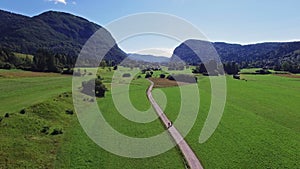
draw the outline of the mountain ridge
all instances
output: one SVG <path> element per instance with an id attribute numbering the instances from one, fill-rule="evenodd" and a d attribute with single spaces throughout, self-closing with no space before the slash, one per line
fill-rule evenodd
<path id="1" fill-rule="evenodd" d="M 254 44 L 243 45 L 237 44 L 230 44 L 223 42 L 213 42 L 191 39 L 182 43 L 174 49 L 173 55 L 171 58 L 173 61 L 179 58 L 180 59 L 188 64 L 195 65 L 202 63 L 198 55 L 203 55 L 208 54 L 202 51 L 211 52 L 214 50 L 207 51 L 207 48 L 214 48 L 217 53 L 220 57 L 221 61 L 226 62 L 234 62 L 238 63 L 242 67 L 262 67 L 267 66 L 272 67 L 280 64 L 284 61 L 284 57 L 291 53 L 300 49 L 300 41 L 290 42 L 269 42 Z"/>
<path id="2" fill-rule="evenodd" d="M 76 58 L 87 40 L 99 29 L 103 27 L 101 26 L 89 21 L 86 19 L 69 13 L 56 11 L 47 11 L 35 16 L 31 17 L 2 10 L 0 10 L 0 20 L 2 21 L 0 24 L 0 46 L 3 48 L 10 49 L 11 51 L 29 54 L 35 54 L 36 51 L 41 48 L 61 54 L 67 55 L 72 58 Z M 128 56 L 116 45 L 106 54 L 105 59 L 109 60 L 113 60 L 118 63 Z M 115 42 L 115 41 L 111 35 L 107 30 L 108 37 L 108 41 Z"/>

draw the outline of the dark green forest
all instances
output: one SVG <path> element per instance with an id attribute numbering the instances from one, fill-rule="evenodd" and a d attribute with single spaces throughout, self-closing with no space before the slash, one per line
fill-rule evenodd
<path id="1" fill-rule="evenodd" d="M 219 55 L 222 62 L 226 64 L 234 62 L 234 63 L 238 64 L 239 68 L 265 68 L 277 70 L 288 71 L 294 73 L 300 73 L 300 42 L 293 42 L 271 43 L 264 43 L 248 45 L 231 44 L 220 42 L 210 43 L 212 42 L 197 40 L 187 40 L 176 48 L 171 59 L 172 61 L 180 59 L 186 63 L 192 65 L 199 65 L 203 62 L 206 62 L 215 58 L 209 58 L 211 52 L 213 56 Z M 203 61 L 197 56 L 202 56 L 207 60 Z M 225 70 L 227 65 L 224 65 Z M 214 51 L 217 52 L 214 55 Z"/>
<path id="2" fill-rule="evenodd" d="M 62 12 L 49 11 L 33 17 L 29 17 L 0 10 L 0 48 L 2 52 L 1 55 L 1 67 L 9 64 L 13 67 L 26 69 L 30 68 L 37 71 L 50 71 L 58 69 L 62 67 L 68 67 L 73 66 L 78 55 L 86 41 L 100 28 L 102 27 L 83 18 L 70 14 Z M 21 65 L 17 62 L 15 57 L 10 54 L 11 52 L 15 52 L 34 55 L 36 58 L 33 64 L 45 61 L 55 62 L 58 68 L 54 69 L 50 66 L 46 67 L 42 65 L 32 65 L 27 61 Z M 128 56 L 116 45 L 114 45 L 105 56 L 104 59 L 111 62 L 118 63 Z M 114 40 L 108 31 L 106 37 L 108 42 L 114 42 Z M 104 46 L 107 44 L 98 44 Z M 40 55 L 44 52 L 44 56 Z M 48 57 L 42 59 L 40 57 Z M 90 63 L 88 60 L 86 64 Z"/>

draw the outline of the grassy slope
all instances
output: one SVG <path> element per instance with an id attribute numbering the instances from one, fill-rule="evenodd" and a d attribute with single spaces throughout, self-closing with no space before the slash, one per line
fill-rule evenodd
<path id="1" fill-rule="evenodd" d="M 0 143 L 1 141 L 0 150 L 0 168 L 54 168 L 54 163 L 59 146 L 63 139 L 64 135 L 58 135 L 52 136 L 50 134 L 55 128 L 62 129 L 65 134 L 69 133 L 66 129 L 71 123 L 72 119 L 75 119 L 75 115 L 67 115 L 64 111 L 72 109 L 72 100 L 70 94 L 65 94 L 53 99 L 48 99 L 42 103 L 36 104 L 26 108 L 26 114 L 12 113 L 11 112 L 9 117 L 3 119 L 0 123 Z M 47 134 L 40 132 L 46 126 L 50 128 Z"/>
<path id="2" fill-rule="evenodd" d="M 60 98 L 50 99 L 54 95 L 69 90 L 70 86 L 66 85 L 70 83 L 71 78 L 61 77 L 24 77 L 22 78 L 2 78 L 1 81 L 1 102 L 8 105 L 1 108 L 10 112 L 10 118 L 4 118 L 0 124 L 1 141 L 0 162 L 0 168 L 99 168 L 170 168 L 183 168 L 183 161 L 177 149 L 173 149 L 161 155 L 145 159 L 133 159 L 120 157 L 107 152 L 99 147 L 87 137 L 77 120 L 76 116 L 72 116 L 65 114 L 65 110 L 73 108 L 70 96 L 66 98 Z M 131 136 L 142 137 L 152 136 L 163 131 L 162 126 L 159 121 L 155 121 L 147 125 L 136 125 L 120 116 L 114 108 L 109 91 L 106 98 L 100 99 L 98 101 L 100 108 L 106 113 L 105 116 L 112 125 L 121 132 Z M 135 107 L 141 110 L 147 110 L 150 106 L 145 95 L 145 91 L 149 84 L 147 81 L 140 79 L 135 82 L 130 89 L 132 91 L 130 96 L 134 103 Z M 63 128 L 64 134 L 56 136 L 44 135 L 40 130 L 45 126 L 49 126 L 51 131 L 55 128 Z M 104 82 L 109 83 L 112 72 L 105 70 L 100 70 L 101 76 L 105 78 Z M 26 106 L 26 114 L 22 115 L 17 112 Z M 16 70 L 11 71 L 16 73 Z"/>
<path id="3" fill-rule="evenodd" d="M 299 79 L 293 79 L 269 75 L 265 76 L 244 76 L 249 82 L 234 80 L 228 77 L 228 91 L 226 108 L 220 124 L 214 134 L 205 144 L 198 144 L 199 135 L 208 111 L 210 103 L 209 80 L 205 78 L 199 80 L 199 86 L 201 97 L 201 108 L 195 125 L 186 138 L 190 145 L 194 149 L 206 168 L 295 168 L 299 167 L 300 148 L 300 129 L 299 127 L 300 119 L 298 99 L 300 101 L 300 94 Z M 172 119 L 176 119 L 179 107 L 177 103 L 180 99 L 177 87 L 167 88 L 162 89 L 166 94 L 168 98 L 168 106 L 166 110 L 167 115 Z"/>

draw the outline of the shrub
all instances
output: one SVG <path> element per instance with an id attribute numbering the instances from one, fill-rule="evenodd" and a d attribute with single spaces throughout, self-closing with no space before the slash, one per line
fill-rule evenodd
<path id="1" fill-rule="evenodd" d="M 82 92 L 88 95 L 93 96 L 95 94 L 96 97 L 104 97 L 105 95 L 105 91 L 106 93 L 107 89 L 100 79 L 99 78 L 97 79 L 90 79 L 92 80 L 82 82 Z M 94 83 L 96 84 L 93 84 Z"/>
<path id="2" fill-rule="evenodd" d="M 164 74 L 160 74 L 160 78 L 165 78 L 167 76 Z"/>
<path id="3" fill-rule="evenodd" d="M 23 109 L 18 113 L 23 114 L 25 114 L 26 113 L 25 109 Z"/>
<path id="4" fill-rule="evenodd" d="M 175 80 L 173 76 L 172 75 L 168 75 L 167 78 L 169 80 Z"/>
<path id="5" fill-rule="evenodd" d="M 67 110 L 66 111 L 65 110 L 66 114 L 73 115 L 74 114 L 73 110 L 69 110 L 71 109 Z"/>
<path id="6" fill-rule="evenodd" d="M 10 116 L 9 113 L 5 113 L 4 117 L 7 118 Z"/>
<path id="7" fill-rule="evenodd" d="M 131 74 L 129 73 L 125 73 L 121 76 L 124 77 L 131 77 Z"/>
<path id="8" fill-rule="evenodd" d="M 141 75 L 139 75 L 138 74 L 137 79 L 141 78 Z"/>
<path id="9" fill-rule="evenodd" d="M 53 128 L 53 132 L 52 130 L 51 135 L 56 135 L 63 134 L 63 133 L 62 129 L 55 128 L 54 130 Z"/>
<path id="10" fill-rule="evenodd" d="M 149 78 L 153 76 L 148 72 L 147 72 L 145 76 L 145 78 Z"/>

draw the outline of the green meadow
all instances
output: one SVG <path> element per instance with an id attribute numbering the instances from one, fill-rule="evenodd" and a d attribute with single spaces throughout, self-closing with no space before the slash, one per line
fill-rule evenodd
<path id="1" fill-rule="evenodd" d="M 121 157 L 113 154 L 101 148 L 88 137 L 80 125 L 75 114 L 67 114 L 70 110 L 74 111 L 71 90 L 71 76 L 53 75 L 30 75 L 14 77 L 14 71 L 21 75 L 23 71 L 12 70 L 0 72 L 11 76 L 0 76 L 0 116 L 2 120 L 0 124 L 0 168 L 184 168 L 184 161 L 177 147 L 157 156 L 142 159 Z M 242 75 L 243 80 L 234 80 L 231 76 L 227 76 L 227 100 L 224 113 L 220 123 L 212 136 L 203 144 L 199 144 L 199 136 L 210 106 L 210 83 L 208 77 L 198 76 L 198 82 L 200 97 L 200 109 L 195 124 L 186 137 L 188 143 L 198 156 L 205 168 L 299 168 L 300 154 L 300 116 L 299 112 L 300 108 L 300 78 L 291 78 L 272 75 Z M 97 103 L 108 123 L 121 133 L 134 137 L 150 137 L 160 133 L 165 130 L 158 119 L 146 124 L 132 122 L 121 115 L 115 107 L 110 89 L 111 78 L 114 72 L 107 69 L 100 69 L 99 71 L 104 83 L 109 89 L 104 98 L 97 99 Z M 154 113 L 146 96 L 146 90 L 150 83 L 143 78 L 132 80 L 130 85 L 129 96 L 134 107 L 141 111 L 150 110 L 146 113 Z M 170 119 L 175 122 L 179 112 L 181 99 L 179 87 L 164 88 L 154 89 L 153 94 L 155 98 L 164 94 L 167 102 L 165 112 Z M 56 129 L 62 130 L 62 134 L 50 135 Z M 22 109 L 26 110 L 24 114 L 19 113 Z M 189 85 L 184 85 L 183 88 L 189 89 Z M 188 117 L 189 107 L 185 112 Z M 7 112 L 10 117 L 3 117 Z M 124 68 L 120 69 L 124 72 L 128 71 Z M 163 101 L 158 103 L 164 105 Z M 146 145 L 144 150 L 148 151 Z"/>
<path id="2" fill-rule="evenodd" d="M 66 113 L 67 110 L 74 110 L 72 103 L 72 95 L 67 91 L 71 91 L 71 76 L 59 76 L 52 77 L 17 77 L 1 78 L 1 105 L 7 105 L 1 108 L 0 136 L 0 168 L 154 168 L 184 168 L 184 162 L 179 151 L 176 147 L 158 156 L 141 159 L 121 157 L 113 154 L 101 148 L 96 144 L 87 136 L 79 123 L 75 114 L 71 115 Z M 158 119 L 146 125 L 141 124 L 137 125 L 121 116 L 114 107 L 110 91 L 108 91 L 105 98 L 97 99 L 98 105 L 104 113 L 106 119 L 115 129 L 124 134 L 135 137 L 147 137 L 156 135 L 165 130 Z M 134 106 L 141 111 L 149 109 L 151 107 L 146 98 L 145 92 L 149 85 L 149 82 L 142 79 L 134 81 L 130 87 L 130 96 L 134 102 Z M 112 72 L 101 69 L 99 71 L 104 82 L 108 87 L 111 80 Z M 61 129 L 64 133 L 57 135 L 50 135 L 56 129 Z M 47 126 L 47 134 L 41 131 Z M 4 113 L 9 113 L 9 117 L 4 117 Z M 19 112 L 24 109 L 25 115 Z M 14 104 L 17 99 L 19 104 Z"/>
<path id="3" fill-rule="evenodd" d="M 26 74 L 26 77 L 13 77 L 15 76 L 7 77 L 0 77 L 0 106 L 1 104 L 0 111 L 0 115 L 3 115 L 5 113 L 15 112 L 27 107 L 44 101 L 49 98 L 57 96 L 61 93 L 71 91 L 71 76 L 61 76 L 63 75 L 50 76 L 46 73 L 40 76 L 35 77 L 31 77 L 30 78 L 31 74 L 24 73 L 24 71 L 13 70 L 9 71 L 1 70 L 0 73 L 4 74 L 9 73 Z"/>
<path id="4" fill-rule="evenodd" d="M 205 77 L 200 78 L 198 82 L 200 95 L 200 110 L 195 124 L 191 131 L 185 138 L 200 159 L 205 168 L 298 168 L 300 164 L 300 134 L 299 136 L 300 128 L 300 106 L 299 102 L 300 98 L 300 79 L 282 77 L 271 75 L 246 75 L 242 76 L 248 81 L 235 80 L 230 77 L 227 78 L 227 84 L 228 90 L 225 110 L 220 123 L 211 138 L 201 145 L 199 142 L 199 136 L 208 112 L 210 104 L 210 86 L 209 79 Z M 180 105 L 179 88 L 177 87 L 158 89 L 164 91 L 168 100 L 168 104 L 165 112 L 170 118 L 175 120 L 179 112 Z"/>

